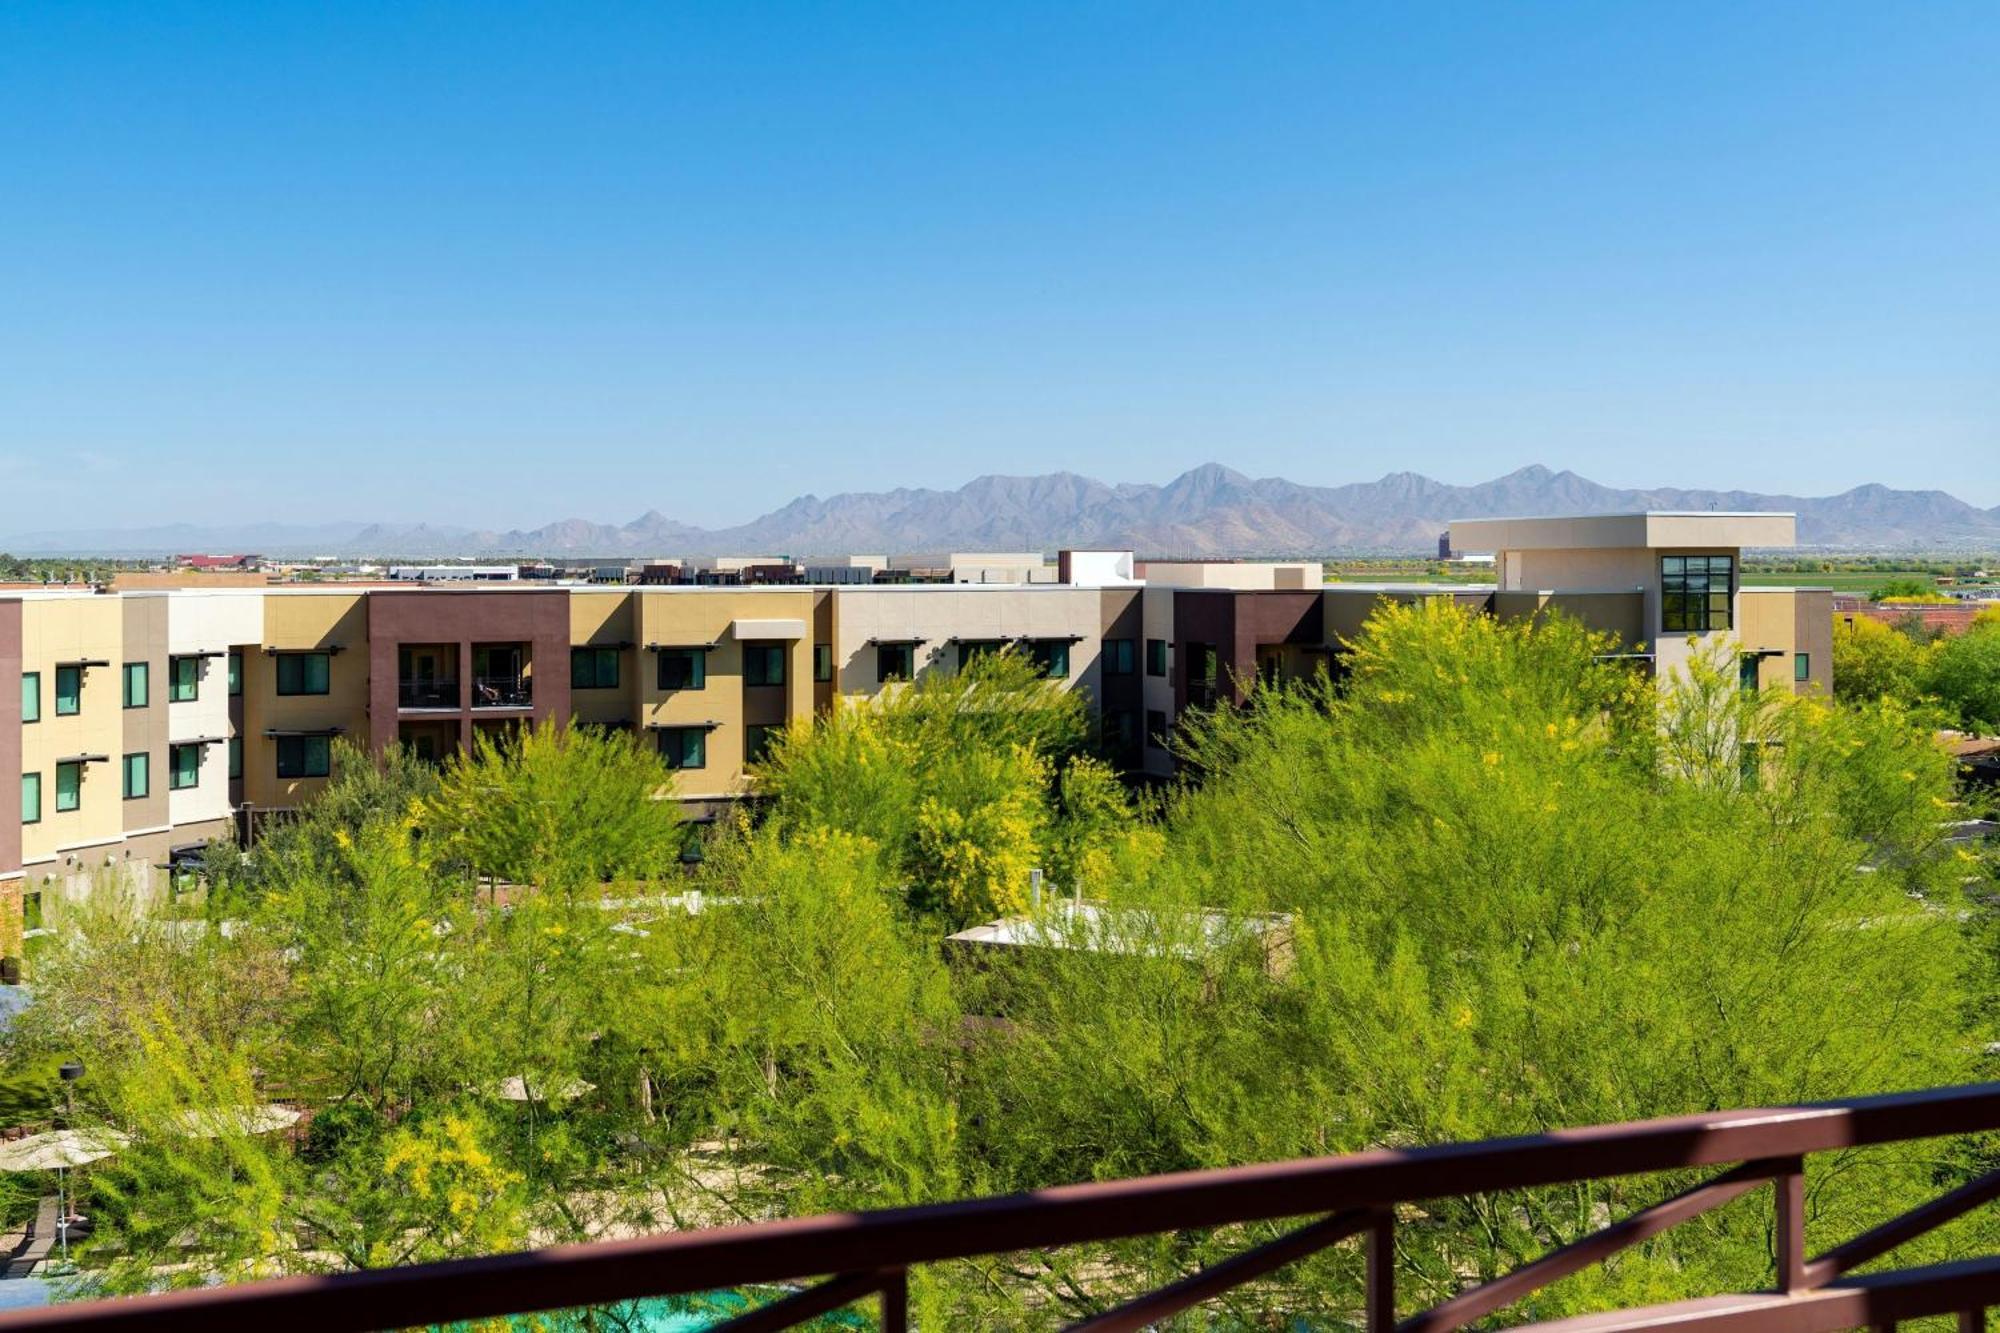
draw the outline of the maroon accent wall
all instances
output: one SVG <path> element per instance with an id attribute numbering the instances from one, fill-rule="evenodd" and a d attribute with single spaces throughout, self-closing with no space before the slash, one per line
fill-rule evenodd
<path id="1" fill-rule="evenodd" d="M 20 790 L 23 750 L 20 677 L 22 673 L 22 602 L 18 598 L 0 600 L 0 873 L 19 871 L 22 860 L 21 794 Z"/>
<path id="2" fill-rule="evenodd" d="M 459 687 L 458 733 L 461 749 L 470 749 L 474 718 L 530 718 L 537 725 L 550 718 L 562 724 L 570 720 L 570 609 L 566 590 L 516 591 L 429 589 L 404 591 L 372 590 L 367 595 L 369 671 L 369 722 L 371 747 L 379 751 L 398 741 L 400 714 L 398 699 L 399 649 L 406 644 L 457 644 Z M 471 708 L 474 643 L 529 642 L 533 684 L 533 707 L 523 712 Z M 430 720 L 451 720 L 451 714 L 431 711 L 415 715 Z"/>
<path id="3" fill-rule="evenodd" d="M 1177 590 L 1174 607 L 1175 702 L 1177 710 L 1187 707 L 1193 643 L 1215 644 L 1219 655 L 1219 678 L 1223 691 L 1239 705 L 1246 697 L 1246 686 L 1256 678 L 1258 644 L 1317 644 L 1323 642 L 1324 606 L 1320 589 L 1298 591 L 1232 590 Z"/>

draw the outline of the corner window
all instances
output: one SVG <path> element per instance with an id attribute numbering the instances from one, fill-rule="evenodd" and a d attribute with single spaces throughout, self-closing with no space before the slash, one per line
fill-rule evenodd
<path id="1" fill-rule="evenodd" d="M 833 651 L 831 645 L 822 643 L 814 645 L 814 682 L 819 683 L 831 682 L 833 678 Z"/>
<path id="2" fill-rule="evenodd" d="M 1671 633 L 1698 633 L 1730 629 L 1735 558 L 1725 555 L 1662 557 L 1662 630 Z"/>
<path id="3" fill-rule="evenodd" d="M 65 761 L 57 763 L 55 771 L 55 808 L 58 813 L 77 811 L 80 806 L 80 790 L 82 778 L 82 764 L 77 761 Z"/>
<path id="4" fill-rule="evenodd" d="M 238 650 L 231 650 L 227 656 L 227 694 L 232 697 L 241 696 L 243 689 L 243 654 Z"/>
<path id="5" fill-rule="evenodd" d="M 55 712 L 58 717 L 79 714 L 82 682 L 82 668 L 74 665 L 57 667 L 55 675 Z"/>
<path id="6" fill-rule="evenodd" d="M 913 676 L 914 645 L 907 643 L 894 644 L 881 644 L 877 646 L 877 673 L 878 683 L 910 680 Z"/>
<path id="7" fill-rule="evenodd" d="M 1030 645 L 1031 659 L 1043 676 L 1052 679 L 1066 679 L 1070 673 L 1070 643 L 1063 640 L 1035 640 Z"/>
<path id="8" fill-rule="evenodd" d="M 706 651 L 701 649 L 664 649 L 658 653 L 657 679 L 658 687 L 661 691 L 698 690 L 705 688 Z"/>
<path id="9" fill-rule="evenodd" d="M 1165 677 L 1168 673 L 1168 643 L 1162 639 L 1147 639 L 1146 644 L 1146 675 L 1156 677 Z"/>
<path id="10" fill-rule="evenodd" d="M 28 672 L 21 675 L 21 715 L 23 723 L 39 722 L 41 714 L 40 672 Z"/>
<path id="11" fill-rule="evenodd" d="M 123 756 L 123 795 L 126 800 L 140 799 L 148 796 L 150 789 L 150 754 L 146 752 L 136 752 Z"/>
<path id="12" fill-rule="evenodd" d="M 604 647 L 576 647 L 571 651 L 571 688 L 576 689 L 613 689 L 619 686 L 620 670 L 619 649 Z"/>
<path id="13" fill-rule="evenodd" d="M 764 760 L 773 741 L 782 728 L 774 725 L 751 724 L 745 727 L 745 748 L 744 761 L 746 765 L 761 763 Z"/>
<path id="14" fill-rule="evenodd" d="M 1810 681 L 1811 675 L 1810 654 L 1805 652 L 1794 653 L 1794 681 L 1799 682 Z"/>
<path id="15" fill-rule="evenodd" d="M 198 700 L 201 665 L 200 659 L 196 657 L 171 657 L 169 661 L 169 702 L 190 702 Z"/>
<path id="16" fill-rule="evenodd" d="M 282 779 L 326 777 L 330 772 L 330 742 L 327 736 L 276 737 L 276 756 L 277 776 Z"/>
<path id="17" fill-rule="evenodd" d="M 173 790 L 191 789 L 199 785 L 203 746 L 196 744 L 177 744 L 169 747 L 169 787 Z"/>
<path id="18" fill-rule="evenodd" d="M 785 664 L 786 650 L 783 644 L 750 643 L 743 646 L 744 662 L 743 672 L 745 686 L 782 686 L 785 682 Z"/>
<path id="19" fill-rule="evenodd" d="M 281 696 L 292 695 L 327 695 L 330 689 L 330 654 L 322 652 L 280 654 L 275 658 L 276 676 L 276 693 Z"/>
<path id="20" fill-rule="evenodd" d="M 700 769 L 705 767 L 707 731 L 703 728 L 691 727 L 667 727 L 657 731 L 657 750 L 670 769 Z"/>
<path id="21" fill-rule="evenodd" d="M 42 814 L 42 774 L 38 772 L 23 774 L 21 780 L 21 824 L 39 824 Z"/>
<path id="22" fill-rule="evenodd" d="M 127 709 L 146 708 L 149 704 L 149 662 L 132 662 L 124 664 L 122 677 L 123 691 L 123 707 Z"/>
<path id="23" fill-rule="evenodd" d="M 1103 670 L 1106 675 L 1132 675 L 1135 667 L 1135 642 L 1131 639 L 1105 639 L 1103 643 Z"/>

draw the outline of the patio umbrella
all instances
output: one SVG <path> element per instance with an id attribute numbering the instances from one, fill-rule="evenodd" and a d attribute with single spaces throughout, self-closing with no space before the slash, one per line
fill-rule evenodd
<path id="1" fill-rule="evenodd" d="M 63 1129 L 36 1134 L 0 1145 L 0 1171 L 23 1172 L 54 1170 L 57 1174 L 58 1195 L 57 1228 L 63 1263 L 67 1265 L 67 1235 L 70 1221 L 68 1203 L 64 1190 L 64 1173 L 69 1169 L 111 1156 L 129 1145 L 129 1137 L 114 1130 L 104 1129 L 85 1130 Z"/>
<path id="2" fill-rule="evenodd" d="M 173 1117 L 174 1126 L 180 1132 L 192 1137 L 217 1138 L 227 1134 L 260 1135 L 288 1128 L 302 1119 L 302 1112 L 276 1104 L 183 1109 Z"/>

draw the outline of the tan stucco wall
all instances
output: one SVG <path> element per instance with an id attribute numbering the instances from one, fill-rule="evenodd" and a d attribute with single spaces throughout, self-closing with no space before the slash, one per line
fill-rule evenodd
<path id="1" fill-rule="evenodd" d="M 1070 673 L 1063 686 L 1087 691 L 1095 699 L 1101 668 L 1102 632 L 1102 595 L 1099 590 L 1052 586 L 1024 587 L 960 585 L 914 586 L 878 585 L 835 589 L 834 670 L 838 693 L 849 698 L 870 698 L 895 685 L 880 682 L 873 639 L 923 638 L 914 658 L 918 675 L 957 671 L 957 640 L 1012 640 L 1042 638 L 1070 638 Z"/>
<path id="2" fill-rule="evenodd" d="M 1777 588 L 1743 589 L 1738 598 L 1739 623 L 1737 637 L 1744 650 L 1776 649 L 1778 654 L 1758 662 L 1759 690 L 1783 689 L 1826 697 L 1831 694 L 1832 648 L 1832 593 L 1824 590 Z M 1795 653 L 1808 653 L 1809 680 L 1795 681 Z"/>
<path id="3" fill-rule="evenodd" d="M 125 829 L 120 767 L 124 746 L 125 713 L 121 705 L 121 665 L 125 659 L 123 599 L 111 596 L 81 595 L 46 598 L 25 597 L 22 606 L 22 671 L 40 673 L 41 721 L 22 725 L 22 772 L 41 774 L 42 819 L 23 828 L 23 867 L 31 875 L 53 869 L 55 861 L 123 840 Z M 56 760 L 82 754 L 107 756 L 107 762 L 84 765 L 78 810 L 62 813 L 56 812 Z M 83 672 L 79 713 L 60 717 L 55 714 L 55 682 L 57 663 L 87 659 L 109 661 Z"/>
<path id="4" fill-rule="evenodd" d="M 342 727 L 344 739 L 366 745 L 368 736 L 368 682 L 369 659 L 365 599 L 360 591 L 306 592 L 273 592 L 264 597 L 263 648 L 283 651 L 339 647 L 330 662 L 328 695 L 280 697 L 276 692 L 276 659 L 266 651 L 247 654 L 244 663 L 244 799 L 253 805 L 290 808 L 325 786 L 325 779 L 278 779 L 275 741 L 264 734 L 268 729 L 297 730 Z"/>
<path id="5" fill-rule="evenodd" d="M 811 590 L 678 588 L 637 594 L 638 724 L 643 728 L 716 724 L 708 731 L 705 768 L 684 771 L 676 775 L 675 794 L 684 799 L 719 798 L 745 794 L 744 768 L 746 703 L 769 723 L 811 716 L 813 704 L 812 658 L 814 594 Z M 784 687 L 746 691 L 743 681 L 743 651 L 730 626 L 734 620 L 803 620 L 808 632 L 789 643 Z M 717 644 L 707 655 L 705 685 L 699 690 L 660 691 L 656 656 L 646 644 Z"/>
<path id="6" fill-rule="evenodd" d="M 587 723 L 632 723 L 638 716 L 641 677 L 652 664 L 651 655 L 644 651 L 637 627 L 639 593 L 619 590 L 600 591 L 573 589 L 568 592 L 571 646 L 629 644 L 620 653 L 618 686 L 614 689 L 572 689 L 571 710 L 576 721 Z"/>

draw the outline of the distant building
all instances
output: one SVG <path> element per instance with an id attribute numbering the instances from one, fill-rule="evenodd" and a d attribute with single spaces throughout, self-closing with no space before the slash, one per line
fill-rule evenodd
<path id="1" fill-rule="evenodd" d="M 173 563 L 179 568 L 203 571 L 246 571 L 258 569 L 262 562 L 262 556 L 254 554 L 216 555 L 206 554 L 180 554 L 173 557 Z"/>
<path id="2" fill-rule="evenodd" d="M 391 565 L 388 570 L 388 577 L 391 581 L 436 583 L 459 582 L 511 582 L 521 578 L 521 568 L 515 565 L 444 564 L 440 565 Z"/>

